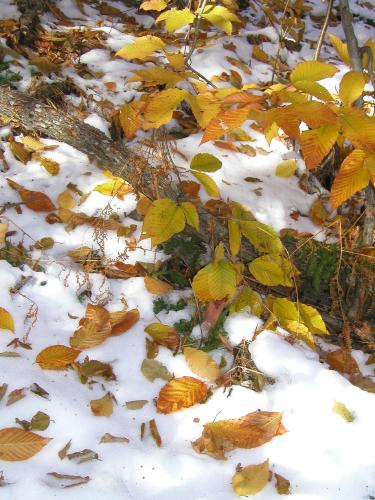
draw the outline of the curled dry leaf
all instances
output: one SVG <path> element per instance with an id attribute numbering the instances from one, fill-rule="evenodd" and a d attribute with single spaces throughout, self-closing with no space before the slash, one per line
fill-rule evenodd
<path id="1" fill-rule="evenodd" d="M 123 437 L 113 436 L 113 435 L 109 433 L 105 433 L 101 438 L 99 443 L 129 443 L 129 439 L 125 437 Z"/>
<path id="2" fill-rule="evenodd" d="M 55 472 L 50 472 L 52 473 L 47 473 L 47 475 L 60 480 L 60 487 L 66 489 L 64 488 L 69 488 L 82 485 L 88 483 L 86 482 L 90 481 L 90 477 L 88 476 L 68 475 Z"/>
<path id="3" fill-rule="evenodd" d="M 145 286 L 148 292 L 152 294 L 159 295 L 165 294 L 171 292 L 174 288 L 169 284 L 158 279 L 150 276 L 145 276 L 144 279 Z"/>
<path id="4" fill-rule="evenodd" d="M 159 412 L 167 414 L 177 411 L 183 408 L 187 408 L 197 403 L 201 402 L 206 398 L 208 391 L 208 386 L 201 381 L 192 377 L 186 376 L 171 380 L 160 390 L 156 405 Z"/>
<path id="5" fill-rule="evenodd" d="M 180 336 L 175 328 L 161 323 L 152 323 L 145 328 L 145 332 L 151 336 L 155 343 L 166 347 L 173 351 L 173 352 L 177 350 L 180 344 Z"/>
<path id="6" fill-rule="evenodd" d="M 5 428 L 0 430 L 0 460 L 9 461 L 21 461 L 30 458 L 39 452 L 52 438 L 42 437 L 32 432 L 29 432 L 22 429 L 10 427 L 12 428 Z"/>
<path id="7" fill-rule="evenodd" d="M 290 481 L 281 475 L 276 473 L 275 474 L 276 484 L 275 486 L 278 493 L 278 494 L 283 495 L 287 495 L 291 494 L 290 489 Z"/>
<path id="8" fill-rule="evenodd" d="M 109 314 L 109 320 L 112 328 L 111 332 L 111 336 L 115 336 L 120 335 L 128 330 L 138 322 L 140 317 L 138 309 L 134 309 L 126 311 L 120 311 L 114 312 Z"/>
<path id="9" fill-rule="evenodd" d="M 278 412 L 257 411 L 246 415 L 238 419 L 224 420 L 211 423 L 205 424 L 202 436 L 192 443 L 193 449 L 199 453 L 207 454 L 217 459 L 225 459 L 225 452 L 230 451 L 237 447 L 240 448 L 255 448 L 271 440 L 273 437 L 284 434 L 286 430 L 281 422 L 282 414 Z"/>
<path id="10" fill-rule="evenodd" d="M 220 375 L 220 369 L 216 363 L 207 352 L 190 347 L 186 347 L 184 350 L 184 355 L 189 369 L 197 375 L 207 380 L 212 381 L 216 380 Z"/>
<path id="11" fill-rule="evenodd" d="M 111 394 L 109 393 L 108 392 L 105 396 L 99 399 L 90 401 L 90 405 L 92 412 L 95 416 L 111 416 L 113 412 L 113 398 Z"/>
<path id="12" fill-rule="evenodd" d="M 232 479 L 232 486 L 235 494 L 239 496 L 246 495 L 255 495 L 265 487 L 269 480 L 269 461 L 267 460 L 260 464 L 250 465 L 241 469 L 240 471 L 236 472 Z"/>
<path id="13" fill-rule="evenodd" d="M 100 344 L 110 336 L 112 329 L 110 321 L 110 314 L 103 306 L 88 304 L 85 315 L 79 322 L 80 328 L 76 330 L 70 340 L 70 344 L 73 348 L 82 349 L 92 348 Z"/>
<path id="14" fill-rule="evenodd" d="M 6 406 L 9 406 L 26 397 L 26 388 L 24 387 L 25 388 L 16 389 L 10 392 L 7 399 Z"/>
<path id="15" fill-rule="evenodd" d="M 72 363 L 77 357 L 80 353 L 80 351 L 67 346 L 59 345 L 54 345 L 46 348 L 41 351 L 36 357 L 36 361 L 42 369 L 50 369 L 54 370 L 58 369 L 62 369 L 66 367 Z"/>

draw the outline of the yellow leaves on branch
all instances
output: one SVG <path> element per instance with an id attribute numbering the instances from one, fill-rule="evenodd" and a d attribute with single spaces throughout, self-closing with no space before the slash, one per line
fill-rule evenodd
<path id="1" fill-rule="evenodd" d="M 270 478 L 269 461 L 267 460 L 260 464 L 249 465 L 236 472 L 232 479 L 232 486 L 234 491 L 237 496 L 254 495 L 261 491 L 267 484 Z"/>
<path id="2" fill-rule="evenodd" d="M 293 70 L 290 75 L 290 79 L 291 83 L 295 84 L 296 82 L 305 81 L 316 82 L 323 79 L 331 77 L 339 70 L 333 66 L 329 64 L 317 61 L 305 61 L 298 64 Z"/>
<path id="3" fill-rule="evenodd" d="M 195 19 L 195 15 L 187 8 L 179 10 L 175 8 L 173 8 L 164 12 L 156 19 L 156 23 L 160 22 L 165 21 L 166 29 L 169 33 L 188 25 L 193 23 Z"/>
<path id="4" fill-rule="evenodd" d="M 62 345 L 54 345 L 46 348 L 41 351 L 36 357 L 36 361 L 42 369 L 55 370 L 63 369 L 70 365 L 78 356 L 80 354 L 80 350 L 74 349 L 70 347 Z"/>
<path id="5" fill-rule="evenodd" d="M 350 66 L 351 64 L 350 58 L 347 46 L 347 44 L 343 42 L 335 35 L 329 33 L 328 36 L 329 38 L 331 43 L 335 49 L 337 53 L 344 63 Z"/>
<path id="6" fill-rule="evenodd" d="M 199 376 L 209 381 L 213 381 L 217 379 L 220 375 L 220 371 L 219 367 L 215 361 L 211 357 L 207 352 L 197 349 L 190 347 L 184 347 L 184 353 L 185 359 L 190 370 Z"/>
<path id="7" fill-rule="evenodd" d="M 339 131 L 337 127 L 330 125 L 325 125 L 318 128 L 311 130 L 301 132 L 300 142 L 302 151 L 307 169 L 311 169 L 316 168 L 330 151 L 334 145 L 337 139 Z"/>
<path id="8" fill-rule="evenodd" d="M 133 59 L 138 59 L 143 60 L 145 59 L 154 52 L 162 50 L 165 46 L 165 43 L 158 37 L 147 35 L 146 36 L 135 38 L 131 44 L 127 44 L 116 53 L 116 55 L 122 58 L 130 60 Z"/>
<path id="9" fill-rule="evenodd" d="M 206 454 L 218 459 L 226 459 L 225 453 L 231 451 L 235 448 L 254 448 L 260 446 L 269 441 L 276 436 L 283 435 L 286 431 L 281 421 L 282 414 L 278 412 L 257 411 L 246 415 L 238 419 L 223 420 L 212 423 L 205 424 L 202 436 L 192 443 L 193 448 L 196 452 Z"/>
<path id="10" fill-rule="evenodd" d="M 169 382 L 160 390 L 156 405 L 158 411 L 167 414 L 177 411 L 183 408 L 187 408 L 201 402 L 206 398 L 208 391 L 208 386 L 203 382 L 193 377 L 186 376 L 174 379 Z"/>
<path id="11" fill-rule="evenodd" d="M 335 178 L 332 186 L 330 198 L 332 207 L 335 209 L 357 192 L 367 186 L 370 180 L 371 176 L 369 169 L 365 167 L 365 160 L 369 158 L 369 155 L 361 149 L 356 149 L 348 155 L 343 162 L 338 173 Z M 373 161 L 375 161 L 375 157 L 372 155 Z"/>
<path id="12" fill-rule="evenodd" d="M 160 92 L 151 97 L 145 110 L 144 117 L 145 121 L 148 122 L 147 128 L 157 128 L 169 122 L 172 118 L 173 113 L 180 102 L 188 95 L 188 91 L 175 88 L 167 89 Z"/>
<path id="13" fill-rule="evenodd" d="M 348 110 L 345 110 L 338 116 L 342 127 L 342 131 L 344 136 L 349 139 L 356 148 L 365 150 L 375 155 L 375 116 L 368 116 L 360 109 L 352 108 Z"/>
<path id="14" fill-rule="evenodd" d="M 199 226 L 199 221 L 195 206 L 189 202 L 185 202 L 180 205 L 168 198 L 153 201 L 149 208 L 144 219 L 142 230 L 142 239 L 151 238 L 152 246 L 160 244 L 166 241 L 176 234 L 182 231 L 185 227 L 186 222 L 197 229 Z"/>
<path id="15" fill-rule="evenodd" d="M 52 438 L 43 437 L 31 432 L 18 428 L 11 428 L 0 429 L 0 460 L 7 461 L 22 461 L 30 458 L 39 452 Z"/>
<path id="16" fill-rule="evenodd" d="M 135 75 L 127 80 L 129 82 L 141 81 L 142 82 L 148 82 L 153 85 L 167 85 L 168 87 L 172 87 L 182 80 L 183 80 L 185 75 L 176 73 L 172 71 L 162 68 L 156 66 L 148 69 L 140 70 L 134 70 L 133 73 Z"/>
<path id="17" fill-rule="evenodd" d="M 249 265 L 249 270 L 256 280 L 260 282 L 261 284 L 269 286 L 275 286 L 279 285 L 286 286 L 293 286 L 293 276 L 298 274 L 297 270 L 289 260 L 279 255 L 264 255 L 253 260 Z"/>
<path id="18" fill-rule="evenodd" d="M 205 8 L 202 14 L 202 18 L 225 32 L 227 35 L 231 35 L 232 31 L 232 22 L 241 23 L 241 21 L 236 14 L 230 11 L 224 6 L 219 6 L 209 5 L 205 7 Z"/>
<path id="19" fill-rule="evenodd" d="M 341 100 L 344 107 L 350 107 L 362 94 L 364 87 L 368 80 L 368 76 L 363 73 L 358 72 L 354 71 L 350 71 L 344 75 L 340 83 L 339 92 L 339 96 Z"/>

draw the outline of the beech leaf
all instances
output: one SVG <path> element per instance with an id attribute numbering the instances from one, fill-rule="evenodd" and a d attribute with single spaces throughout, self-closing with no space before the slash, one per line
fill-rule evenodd
<path id="1" fill-rule="evenodd" d="M 12 428 L 8 428 L 0 429 L 0 460 L 9 461 L 22 461 L 30 458 L 39 452 L 51 439 L 49 438 L 40 436 L 32 432 L 26 431 L 22 429 L 10 427 Z"/>
<path id="2" fill-rule="evenodd" d="M 238 472 L 236 472 L 232 479 L 232 487 L 237 496 L 248 495 L 255 495 L 265 487 L 269 480 L 269 461 L 267 460 L 260 464 L 249 465 L 243 468 Z"/>

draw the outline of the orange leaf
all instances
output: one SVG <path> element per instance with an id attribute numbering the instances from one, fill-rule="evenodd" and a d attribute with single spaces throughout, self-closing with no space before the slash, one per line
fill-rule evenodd
<path id="1" fill-rule="evenodd" d="M 300 138 L 299 126 L 300 124 L 298 116 L 295 110 L 293 104 L 288 106 L 283 106 L 266 112 L 266 116 L 268 119 L 270 124 L 274 122 L 291 138 L 296 140 Z"/>
<path id="2" fill-rule="evenodd" d="M 80 351 L 67 346 L 61 345 L 54 345 L 46 348 L 41 351 L 36 357 L 36 361 L 42 369 L 62 369 L 66 367 L 72 363 L 76 359 L 80 353 Z"/>
<path id="3" fill-rule="evenodd" d="M 179 410 L 183 408 L 187 408 L 204 400 L 207 395 L 208 387 L 205 383 L 192 377 L 185 376 L 171 380 L 160 390 L 156 405 L 159 412 L 166 413 L 171 413 Z"/>
<path id="4" fill-rule="evenodd" d="M 341 166 L 338 174 L 335 178 L 331 190 L 331 203 L 333 208 L 336 208 L 358 191 L 366 187 L 370 180 L 370 172 L 363 165 L 367 155 L 363 150 L 356 149 L 346 157 Z"/>
<path id="5" fill-rule="evenodd" d="M 340 115 L 340 119 L 342 126 L 344 136 L 348 138 L 356 148 L 363 149 L 372 153 L 375 154 L 375 117 L 365 115 L 363 111 L 353 108 L 349 110 L 345 111 Z"/>
<path id="6" fill-rule="evenodd" d="M 55 209 L 55 207 L 51 201 L 48 196 L 43 193 L 35 191 L 31 191 L 24 188 L 20 185 L 10 179 L 7 179 L 8 184 L 12 189 L 16 190 L 27 207 L 34 211 L 51 211 Z"/>
<path id="7" fill-rule="evenodd" d="M 241 109 L 229 110 L 220 112 L 215 118 L 211 119 L 206 128 L 204 132 L 203 136 L 201 140 L 201 144 L 211 140 L 217 139 L 221 137 L 226 133 L 233 129 L 241 126 L 248 116 L 249 110 L 246 108 L 239 108 Z"/>
<path id="8" fill-rule="evenodd" d="M 150 276 L 145 276 L 144 279 L 145 286 L 148 292 L 149 292 L 156 295 L 160 295 L 168 293 L 172 291 L 173 287 L 169 284 L 158 279 Z"/>
<path id="9" fill-rule="evenodd" d="M 149 334 L 152 338 L 156 344 L 164 346 L 175 352 L 178 348 L 180 344 L 180 336 L 177 331 L 173 327 L 159 323 L 152 323 L 145 328 L 145 332 Z"/>
<path id="10" fill-rule="evenodd" d="M 90 348 L 100 344 L 111 335 L 112 328 L 110 321 L 110 315 L 103 306 L 89 304 L 87 307 L 85 317 L 80 320 L 80 328 L 76 330 L 70 340 L 70 345 L 74 348 L 81 349 L 79 350 Z"/>
<path id="11" fill-rule="evenodd" d="M 338 349 L 330 352 L 324 356 L 324 359 L 330 367 L 332 369 L 342 374 L 353 375 L 359 373 L 359 368 L 357 363 L 355 359 L 347 352 L 342 349 Z"/>
<path id="12" fill-rule="evenodd" d="M 224 420 L 212 423 L 205 424 L 202 436 L 192 444 L 193 448 L 199 453 L 204 453 L 212 456 L 218 459 L 225 459 L 225 452 L 230 451 L 236 447 L 243 448 L 255 448 L 271 440 L 273 437 L 284 434 L 286 430 L 281 422 L 282 414 L 278 412 L 257 411 L 246 415 L 238 419 Z"/>
<path id="13" fill-rule="evenodd" d="M 301 148 L 307 169 L 312 169 L 318 166 L 325 157 L 330 151 L 336 142 L 338 135 L 338 128 L 331 125 L 325 125 L 313 130 L 303 131 L 300 138 Z"/>
<path id="14" fill-rule="evenodd" d="M 11 427 L 9 428 L 0 429 L 0 460 L 9 461 L 20 461 L 28 459 L 38 453 L 52 438 L 43 437 L 31 432 L 19 428 Z"/>
<path id="15" fill-rule="evenodd" d="M 112 329 L 111 336 L 116 336 L 121 334 L 125 332 L 131 328 L 135 324 L 139 321 L 139 317 L 140 317 L 138 309 L 134 309 L 126 311 L 121 311 L 113 312 L 109 314 L 109 319 Z"/>
<path id="16" fill-rule="evenodd" d="M 299 105 L 295 105 L 294 108 L 297 114 L 299 119 L 305 123 L 311 128 L 317 128 L 324 125 L 330 125 L 337 126 L 338 122 L 337 115 L 331 109 L 328 105 L 317 101 L 312 101 Z"/>

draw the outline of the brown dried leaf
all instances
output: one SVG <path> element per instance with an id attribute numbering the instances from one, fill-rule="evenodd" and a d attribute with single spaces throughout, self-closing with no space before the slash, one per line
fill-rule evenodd
<path id="1" fill-rule="evenodd" d="M 129 439 L 125 437 L 116 437 L 109 433 L 105 433 L 101 438 L 99 443 L 129 443 Z"/>
<path id="2" fill-rule="evenodd" d="M 59 458 L 62 460 L 66 457 L 68 451 L 69 451 L 71 444 L 71 440 L 69 440 L 66 444 L 58 453 Z"/>
<path id="3" fill-rule="evenodd" d="M 70 345 L 73 347 L 81 350 L 94 347 L 100 344 L 110 336 L 112 329 L 110 321 L 110 314 L 103 306 L 99 305 L 88 304 L 85 315 L 79 322 L 80 328 L 76 330 L 70 340 Z"/>
<path id="4" fill-rule="evenodd" d="M 107 393 L 105 396 L 99 399 L 90 401 L 90 405 L 92 412 L 95 416 L 111 416 L 113 412 L 113 398 L 111 394 Z"/>
<path id="5" fill-rule="evenodd" d="M 32 418 L 30 423 L 31 425 L 31 429 L 33 430 L 37 430 L 42 431 L 48 428 L 48 427 L 50 423 L 50 418 L 46 413 L 38 411 Z"/>
<path id="6" fill-rule="evenodd" d="M 160 362 L 154 359 L 149 359 L 147 358 L 143 360 L 141 367 L 141 371 L 145 378 L 153 383 L 154 380 L 159 378 L 168 381 L 172 379 L 172 375 L 164 365 Z"/>
<path id="7" fill-rule="evenodd" d="M 161 323 L 152 323 L 145 328 L 145 332 L 149 334 L 153 339 L 155 343 L 166 347 L 175 352 L 178 348 L 180 344 L 180 336 L 174 327 L 169 326 Z"/>
<path id="8" fill-rule="evenodd" d="M 342 374 L 353 375 L 359 373 L 359 368 L 357 363 L 353 357 L 349 353 L 342 349 L 338 349 L 327 353 L 324 357 L 324 359 L 330 367 L 332 369 L 337 371 Z"/>
<path id="9" fill-rule="evenodd" d="M 34 211 L 51 211 L 55 209 L 55 207 L 51 201 L 48 196 L 43 193 L 36 191 L 31 191 L 24 188 L 20 185 L 10 179 L 7 179 L 8 184 L 12 189 L 16 190 L 27 207 Z"/>
<path id="10" fill-rule="evenodd" d="M 141 409 L 149 402 L 146 400 L 135 400 L 133 401 L 129 401 L 125 403 L 127 409 L 132 410 L 136 410 Z"/>
<path id="11" fill-rule="evenodd" d="M 162 446 L 162 441 L 156 424 L 155 419 L 153 419 L 149 421 L 149 426 L 151 434 L 157 446 L 160 447 Z"/>
<path id="12" fill-rule="evenodd" d="M 82 485 L 88 483 L 86 482 L 90 481 L 90 477 L 88 476 L 83 477 L 85 476 L 72 475 L 62 474 L 55 472 L 50 472 L 52 473 L 47 473 L 47 475 L 64 481 L 69 481 L 68 485 L 63 483 L 60 484 L 61 488 L 69 488 Z"/>
<path id="13" fill-rule="evenodd" d="M 25 388 L 16 389 L 9 393 L 6 404 L 6 406 L 9 406 L 22 399 L 25 397 L 26 397 L 26 388 L 24 387 Z"/>
<path id="14" fill-rule="evenodd" d="M 281 475 L 275 473 L 276 484 L 275 486 L 278 493 L 278 494 L 283 495 L 287 495 L 291 494 L 290 489 L 290 481 Z"/>

